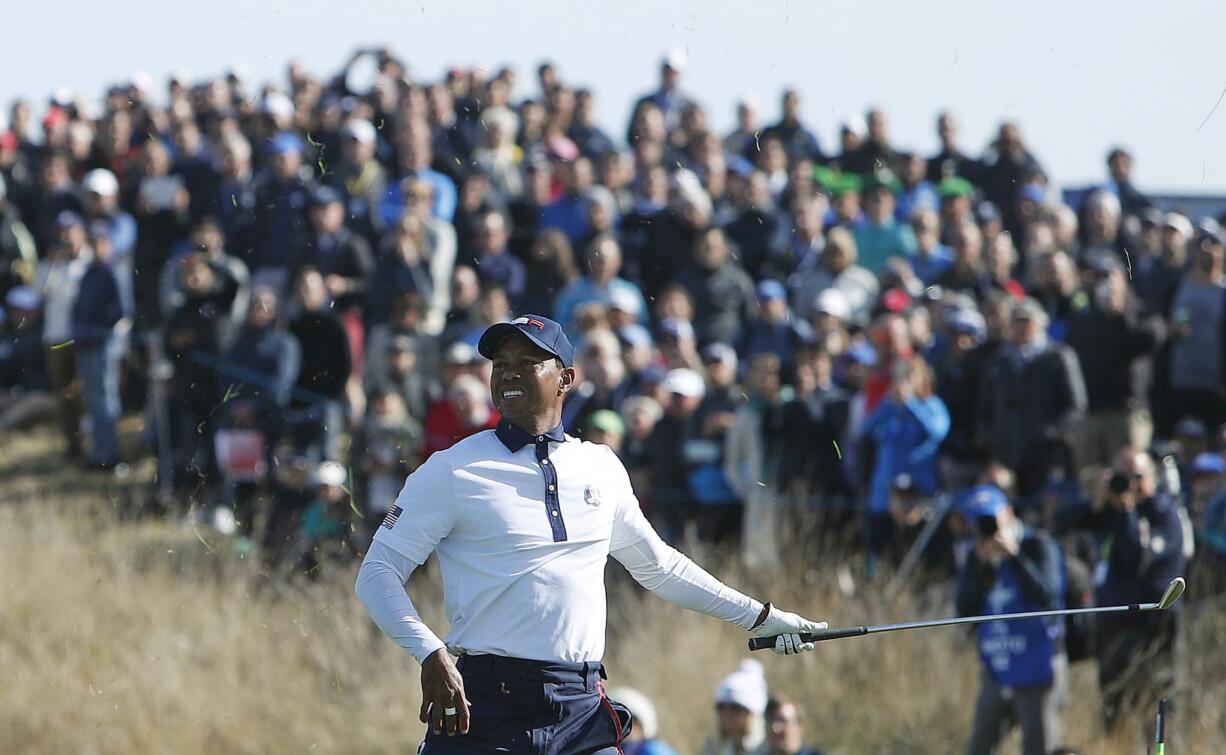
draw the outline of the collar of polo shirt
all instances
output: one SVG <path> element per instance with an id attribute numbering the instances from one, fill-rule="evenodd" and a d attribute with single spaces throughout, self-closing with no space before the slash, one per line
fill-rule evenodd
<path id="1" fill-rule="evenodd" d="M 518 451 L 526 445 L 536 442 L 539 437 L 514 425 L 504 418 L 499 421 L 495 429 L 495 433 L 499 440 L 513 453 Z M 564 442 L 565 438 L 563 425 L 559 423 L 541 436 L 549 441 Z"/>

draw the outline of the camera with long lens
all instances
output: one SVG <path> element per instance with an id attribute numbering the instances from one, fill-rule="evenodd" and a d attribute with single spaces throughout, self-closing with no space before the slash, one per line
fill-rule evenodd
<path id="1" fill-rule="evenodd" d="M 998 522 L 996 516 L 980 516 L 976 518 L 976 526 L 979 536 L 984 539 L 990 539 L 995 537 L 998 531 Z"/>

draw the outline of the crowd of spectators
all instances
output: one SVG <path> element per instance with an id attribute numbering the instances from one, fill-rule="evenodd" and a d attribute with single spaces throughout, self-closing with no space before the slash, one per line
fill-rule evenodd
<path id="1" fill-rule="evenodd" d="M 563 409 L 567 432 L 611 446 L 627 465 L 642 505 L 667 538 L 739 543 L 749 566 L 771 566 L 788 547 L 819 542 L 837 552 L 860 548 L 876 563 L 896 560 L 941 501 L 982 484 L 999 485 L 1022 521 L 1051 531 L 1092 569 L 1106 557 L 1084 543 L 1114 533 L 1138 549 L 1136 508 L 1102 516 L 1104 469 L 1142 479 L 1134 449 L 1151 459 L 1163 484 L 1136 496 L 1178 513 L 1195 577 L 1220 590 L 1226 549 L 1226 285 L 1220 222 L 1156 206 L 1132 183 L 1132 155 L 1113 148 L 1103 182 L 1067 205 L 1016 122 L 1003 122 L 984 150 L 963 143 L 953 112 L 935 118 L 941 149 L 928 156 L 893 141 L 884 109 L 842 119 L 837 143 L 823 143 L 802 117 L 801 90 L 784 90 L 777 112 L 746 96 L 737 103 L 735 130 L 716 134 L 699 99 L 684 88 L 685 56 L 670 52 L 624 129 L 596 122 L 595 93 L 544 62 L 529 82 L 517 70 L 451 69 L 437 82 L 419 79 L 389 50 L 358 52 L 335 76 L 320 78 L 291 63 L 282 83 L 258 85 L 240 71 L 198 79 L 175 73 L 160 92 L 145 75 L 108 89 L 100 101 L 58 92 L 45 103 L 13 102 L 0 137 L 0 427 L 19 427 L 51 399 L 67 458 L 107 471 L 132 459 L 115 428 L 125 414 L 145 417 L 139 445 L 159 452 L 174 491 L 232 511 L 227 526 L 299 564 L 365 544 L 407 475 L 428 455 L 499 421 L 488 392 L 489 365 L 473 348 L 485 327 L 528 311 L 556 318 L 577 344 L 578 385 Z M 1098 581 L 1142 600 L 1153 575 L 1114 573 Z M 963 569 L 967 549 L 933 547 L 934 558 Z M 363 64 L 378 72 L 365 84 L 353 72 Z"/>

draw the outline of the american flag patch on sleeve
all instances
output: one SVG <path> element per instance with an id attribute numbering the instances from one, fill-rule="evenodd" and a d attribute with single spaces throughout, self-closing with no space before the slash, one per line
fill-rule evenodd
<path id="1" fill-rule="evenodd" d="M 382 523 L 382 526 L 390 530 L 393 528 L 403 510 L 401 506 L 393 506 L 386 515 Z"/>

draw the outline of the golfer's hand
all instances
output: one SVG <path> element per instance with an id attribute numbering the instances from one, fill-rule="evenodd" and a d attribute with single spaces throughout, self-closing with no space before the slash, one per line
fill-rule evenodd
<path id="1" fill-rule="evenodd" d="M 773 650 L 776 654 L 791 655 L 812 651 L 815 647 L 815 643 L 802 641 L 800 632 L 816 632 L 827 628 L 827 622 L 815 622 L 795 614 L 780 610 L 769 604 L 767 604 L 768 613 L 764 621 L 752 630 L 753 637 L 777 637 Z"/>
<path id="2" fill-rule="evenodd" d="M 453 736 L 457 733 L 467 734 L 469 730 L 470 716 L 469 704 L 465 696 L 463 680 L 446 648 L 441 648 L 425 659 L 422 665 L 421 681 L 422 687 L 422 703 L 418 719 L 423 723 L 427 723 L 436 735 L 445 731 L 448 736 Z M 456 708 L 456 715 L 445 715 L 446 708 Z"/>

